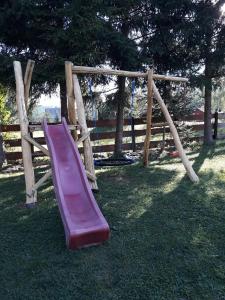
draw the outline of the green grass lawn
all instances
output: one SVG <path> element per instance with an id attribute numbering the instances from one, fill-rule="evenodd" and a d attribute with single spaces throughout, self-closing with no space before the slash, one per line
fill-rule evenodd
<path id="1" fill-rule="evenodd" d="M 220 143 L 216 147 L 204 148 L 197 153 L 189 154 L 200 177 L 200 184 L 192 184 L 186 176 L 179 159 L 165 159 L 159 162 L 153 162 L 146 170 L 138 164 L 119 168 L 98 169 L 98 180 L 100 192 L 95 196 L 111 228 L 111 239 L 103 245 L 76 251 L 70 251 L 66 249 L 63 229 L 58 210 L 51 182 L 46 183 L 39 193 L 39 203 L 37 207 L 29 210 L 24 207 L 24 179 L 21 173 L 0 176 L 0 299 L 64 299 L 94 299 L 98 300 L 119 299 L 139 299 L 192 300 L 205 299 L 220 300 L 225 299 L 225 143 Z M 39 177 L 44 171 L 43 167 L 36 170 Z"/>

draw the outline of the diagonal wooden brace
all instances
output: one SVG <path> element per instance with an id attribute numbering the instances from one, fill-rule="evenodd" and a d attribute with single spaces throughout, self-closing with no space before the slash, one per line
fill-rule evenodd
<path id="1" fill-rule="evenodd" d="M 84 141 L 90 136 L 90 132 L 86 132 L 86 133 L 82 135 L 80 139 L 76 142 L 77 146 L 79 145 Z"/>
<path id="2" fill-rule="evenodd" d="M 46 155 L 49 156 L 49 151 L 44 147 L 37 142 L 32 138 L 31 137 L 29 134 L 24 134 L 26 135 L 21 136 L 40 150 Z"/>
<path id="3" fill-rule="evenodd" d="M 35 183 L 33 187 L 33 191 L 36 191 L 48 178 L 52 175 L 52 171 L 51 169 L 49 170 L 44 174 L 46 175 L 44 175 Z"/>
<path id="4" fill-rule="evenodd" d="M 96 176 L 90 173 L 89 171 L 85 170 L 86 172 L 87 178 L 91 180 L 93 182 L 97 180 Z"/>

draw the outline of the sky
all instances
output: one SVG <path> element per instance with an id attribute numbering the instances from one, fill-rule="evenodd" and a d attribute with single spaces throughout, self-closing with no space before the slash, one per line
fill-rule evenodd
<path id="1" fill-rule="evenodd" d="M 47 107 L 60 107 L 60 101 L 59 90 L 59 86 L 54 94 L 51 94 L 51 96 L 47 95 L 42 95 L 38 102 L 39 104 L 39 105 Z"/>
<path id="2" fill-rule="evenodd" d="M 224 4 L 221 9 L 224 15 L 225 11 L 225 4 Z"/>

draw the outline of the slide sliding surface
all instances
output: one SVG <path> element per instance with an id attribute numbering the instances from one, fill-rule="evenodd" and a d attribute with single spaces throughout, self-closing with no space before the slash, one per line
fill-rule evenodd
<path id="1" fill-rule="evenodd" d="M 69 249 L 74 249 L 99 244 L 103 242 L 109 238 L 109 227 L 96 202 L 89 183 L 86 176 L 85 171 L 78 149 L 73 140 L 65 120 L 63 118 L 62 124 L 52 125 L 48 125 L 46 121 L 43 124 L 44 133 L 50 154 L 53 174 L 53 183 L 61 217 L 63 222 L 66 238 L 66 242 Z"/>

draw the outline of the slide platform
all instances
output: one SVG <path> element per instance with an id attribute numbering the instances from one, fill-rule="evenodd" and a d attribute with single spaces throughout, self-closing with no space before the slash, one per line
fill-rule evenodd
<path id="1" fill-rule="evenodd" d="M 53 174 L 53 183 L 60 213 L 64 227 L 67 245 L 69 249 L 75 249 L 93 245 L 99 244 L 105 241 L 109 238 L 109 227 L 96 202 L 90 187 L 78 149 L 74 142 L 67 125 L 65 119 L 63 119 L 61 124 L 53 125 L 49 125 L 44 120 L 43 127 L 47 144 L 51 159 L 51 163 Z"/>

